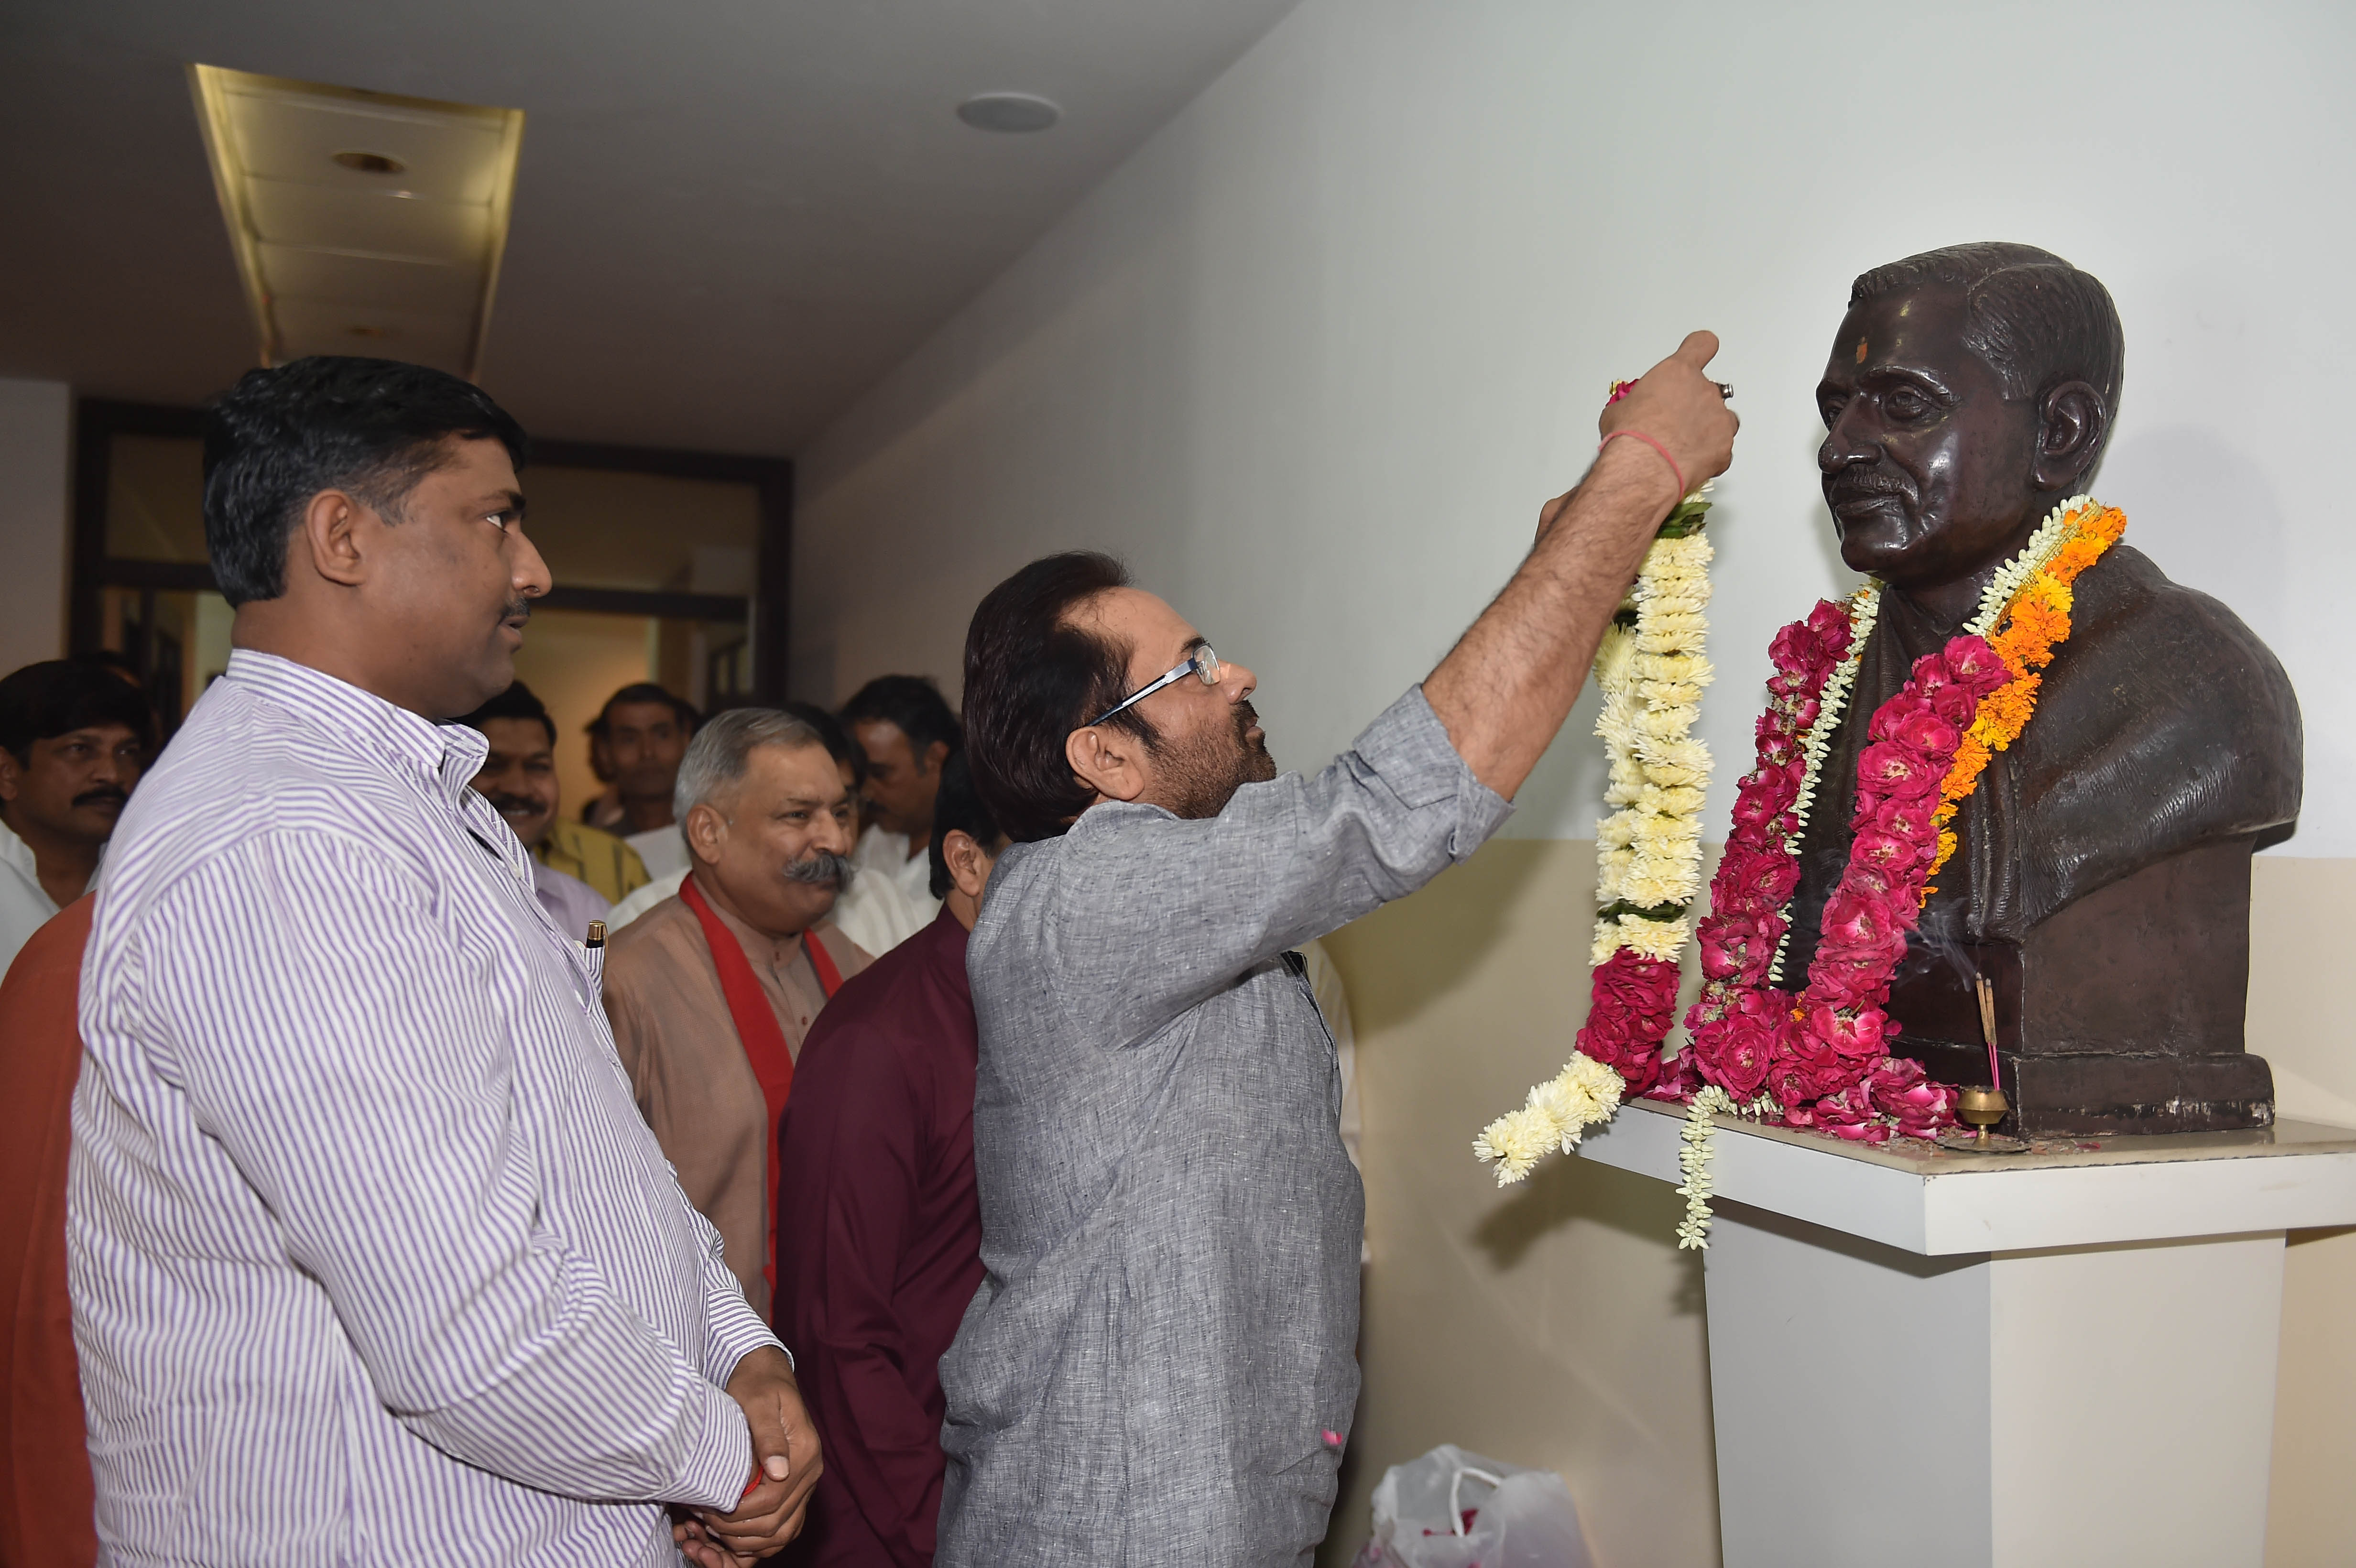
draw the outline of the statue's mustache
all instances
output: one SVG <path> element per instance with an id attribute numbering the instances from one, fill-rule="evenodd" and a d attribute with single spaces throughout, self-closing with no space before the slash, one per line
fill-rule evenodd
<path id="1" fill-rule="evenodd" d="M 1828 500 L 1837 505 L 1846 501 L 1867 499 L 1882 496 L 1912 499 L 1913 488 L 1903 477 L 1890 474 L 1879 466 L 1859 464 L 1841 469 L 1829 479 L 1826 486 Z"/>

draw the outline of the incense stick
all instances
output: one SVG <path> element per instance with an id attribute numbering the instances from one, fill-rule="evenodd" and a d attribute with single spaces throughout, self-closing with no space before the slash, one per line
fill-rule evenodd
<path id="1" fill-rule="evenodd" d="M 1985 975 L 1976 976 L 1976 987 L 1985 1041 L 1988 1054 L 1991 1087 L 2001 1088 L 1997 1051 L 1997 1036 L 1993 986 Z"/>

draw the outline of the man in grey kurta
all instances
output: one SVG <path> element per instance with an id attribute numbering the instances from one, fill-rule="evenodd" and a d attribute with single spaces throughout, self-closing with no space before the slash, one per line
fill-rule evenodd
<path id="1" fill-rule="evenodd" d="M 1567 714 L 1598 642 L 1657 526 L 1682 492 L 1730 461 L 1734 420 L 1701 370 L 1716 343 L 1701 333 L 1604 416 L 1605 446 L 1580 488 L 1549 505 L 1524 568 L 1441 664 L 1314 777 L 1277 776 L 1248 699 L 1257 680 L 1103 556 L 1055 556 L 1024 568 L 986 597 L 969 634 L 964 699 L 970 767 L 991 814 L 1016 842 L 1000 859 L 966 955 L 980 1035 L 974 1140 L 985 1275 L 941 1369 L 947 1408 L 939 1568 L 1124 1568 L 1307 1565 L 1324 1533 L 1360 1379 L 1355 1358 L 1364 1192 L 1339 1136 L 1340 1068 L 1293 948 L 1417 888 L 1479 848 Z"/>
<path id="2" fill-rule="evenodd" d="M 1482 844 L 1511 808 L 1466 767 L 1419 689 L 1402 698 L 1322 773 L 1243 785 L 1216 818 L 1185 821 L 1157 805 L 1117 802 L 1088 810 L 1065 836 L 1010 848 L 993 879 L 967 959 L 983 1040 L 974 1134 L 989 1274 L 943 1371 L 954 1392 L 947 1437 L 958 1499 L 945 1503 L 944 1562 L 983 1561 L 958 1549 L 988 1538 L 995 1563 L 1290 1562 L 1316 1547 L 1333 1503 L 1335 1458 L 1355 1400 L 1362 1188 L 1338 1136 L 1339 1065 L 1292 947 L 1414 890 Z M 1210 1555 L 1164 1552 L 1177 1541 L 1215 1543 Z"/>

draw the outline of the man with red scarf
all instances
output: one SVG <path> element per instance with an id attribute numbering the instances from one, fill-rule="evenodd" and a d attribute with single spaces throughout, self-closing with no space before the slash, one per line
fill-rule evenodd
<path id="1" fill-rule="evenodd" d="M 736 709 L 714 717 L 697 733 L 680 768 L 674 805 L 693 864 L 679 892 L 616 933 L 605 962 L 603 999 L 638 1104 L 691 1200 L 722 1234 L 727 1259 L 755 1310 L 768 1316 L 774 1287 L 772 1195 L 776 1188 L 776 1126 L 790 1091 L 795 1061 L 814 1018 L 844 979 L 866 967 L 870 957 L 826 922 L 851 869 L 846 858 L 856 835 L 851 802 L 834 759 L 812 725 L 775 709 Z"/>

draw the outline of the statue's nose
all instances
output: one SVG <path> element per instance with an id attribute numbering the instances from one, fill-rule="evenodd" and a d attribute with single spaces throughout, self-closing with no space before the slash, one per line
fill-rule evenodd
<path id="1" fill-rule="evenodd" d="M 1849 412 L 1845 409 L 1835 420 L 1819 449 L 1818 459 L 1820 469 L 1827 477 L 1848 466 L 1876 461 L 1879 455 L 1878 447 L 1859 435 L 1853 428 Z"/>

